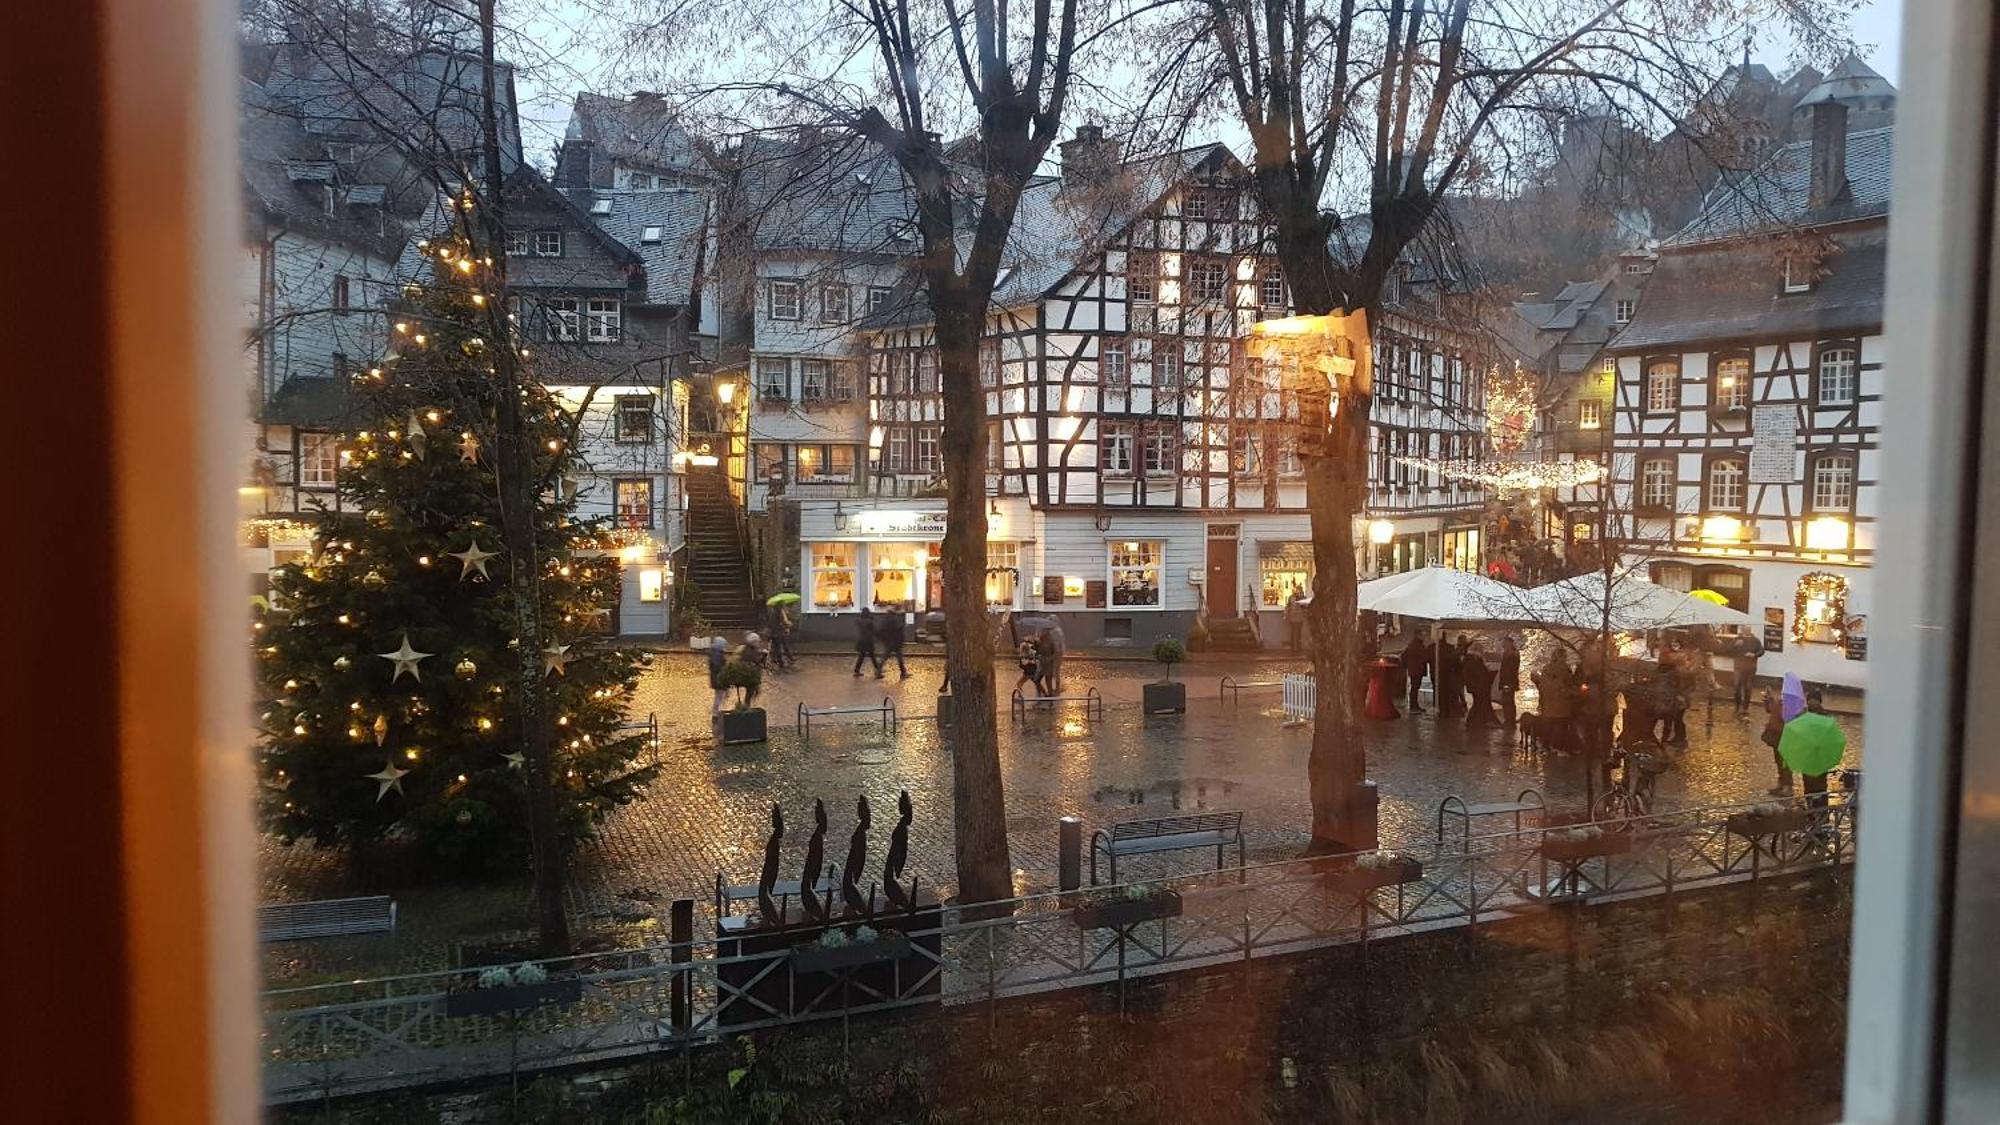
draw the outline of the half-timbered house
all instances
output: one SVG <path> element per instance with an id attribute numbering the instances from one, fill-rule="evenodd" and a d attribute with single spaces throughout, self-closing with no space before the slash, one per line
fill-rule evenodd
<path id="1" fill-rule="evenodd" d="M 980 363 L 988 416 L 989 565 L 982 582 L 990 605 L 1061 618 L 1072 644 L 1146 642 L 1163 635 L 1187 636 L 1199 616 L 1216 636 L 1251 645 L 1279 640 L 1286 600 L 1309 588 L 1312 566 L 1303 476 L 1290 435 L 1299 415 L 1295 395 L 1263 372 L 1245 343 L 1255 322 L 1289 313 L 1289 293 L 1242 167 L 1223 145 L 1208 145 L 1129 162 L 1100 130 L 1086 126 L 1062 150 L 1062 175 L 1036 181 L 1023 194 L 1010 255 L 996 290 Z M 919 301 L 892 296 L 890 310 L 868 322 L 865 496 L 801 505 L 799 550 L 808 628 L 838 629 L 827 617 L 871 607 L 917 613 L 942 605 L 942 411 L 937 354 Z M 1471 411 L 1440 410 L 1440 402 L 1477 400 L 1480 369 L 1434 306 L 1412 299 L 1383 319 L 1376 341 L 1384 386 L 1376 407 L 1382 426 L 1375 505 L 1405 566 L 1451 557 L 1477 566 L 1477 490 L 1397 458 L 1475 456 L 1479 442 Z"/>
<path id="2" fill-rule="evenodd" d="M 1694 221 L 1664 244 L 1632 321 L 1609 344 L 1618 371 L 1613 452 L 1613 494 L 1621 533 L 1654 581 L 1676 588 L 1713 590 L 1760 621 L 1765 675 L 1794 671 L 1810 681 L 1863 685 L 1880 459 L 1878 437 L 1887 356 L 1882 337 L 1882 301 L 1893 129 L 1848 130 L 1849 100 L 1879 110 L 1880 83 L 1857 93 L 1851 80 L 1828 80 L 1803 98 L 1799 109 L 1811 118 L 1810 139 L 1781 147 L 1749 177 L 1717 186 Z"/>

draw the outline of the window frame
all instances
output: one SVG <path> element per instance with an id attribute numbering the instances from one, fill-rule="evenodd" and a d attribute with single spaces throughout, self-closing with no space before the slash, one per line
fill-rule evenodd
<path id="1" fill-rule="evenodd" d="M 1150 479 L 1171 478 L 1177 475 L 1179 467 L 1179 436 L 1171 424 L 1159 424 L 1146 427 L 1139 437 L 1139 463 L 1141 474 Z"/>
<path id="2" fill-rule="evenodd" d="M 617 477 L 612 479 L 612 513 L 614 521 L 619 526 L 652 529 L 656 523 L 656 495 L 655 482 L 652 477 Z M 643 488 L 646 502 L 645 517 L 643 524 L 630 522 L 629 510 L 625 502 L 624 493 L 629 487 Z"/>
<path id="3" fill-rule="evenodd" d="M 584 321 L 585 343 L 616 343 L 622 341 L 622 302 L 619 298 L 591 297 L 584 300 Z"/>
<path id="4" fill-rule="evenodd" d="M 565 256 L 566 242 L 563 230 L 538 230 L 533 232 L 534 248 L 534 256 L 560 258 Z"/>
<path id="5" fill-rule="evenodd" d="M 1099 353 L 1100 383 L 1107 388 L 1129 388 L 1131 384 L 1131 371 L 1130 346 L 1126 336 L 1105 337 L 1101 340 Z"/>
<path id="6" fill-rule="evenodd" d="M 615 397 L 613 407 L 614 431 L 614 442 L 618 444 L 639 444 L 651 442 L 654 438 L 653 426 L 654 416 L 652 395 L 620 395 Z M 635 416 L 644 420 L 641 432 L 634 436 L 628 428 L 627 422 Z"/>
<path id="7" fill-rule="evenodd" d="M 1603 401 L 1594 397 L 1579 398 L 1577 425 L 1579 430 L 1596 432 L 1602 430 Z"/>
<path id="8" fill-rule="evenodd" d="M 1189 188 L 1183 194 L 1180 211 L 1183 219 L 1193 221 L 1208 221 L 1208 194 L 1203 188 Z"/>
<path id="9" fill-rule="evenodd" d="M 345 317 L 355 311 L 352 301 L 352 279 L 344 273 L 335 273 L 331 279 L 330 296 L 330 306 L 335 315 Z"/>
<path id="10" fill-rule="evenodd" d="M 1745 454 L 1733 452 L 1708 454 L 1704 459 L 1702 486 L 1702 510 L 1704 514 L 1742 516 L 1748 514 L 1749 498 L 1748 460 Z M 1719 502 L 1716 494 L 1718 472 L 1732 468 L 1737 476 L 1731 485 L 1735 491 L 1734 505 Z"/>
<path id="11" fill-rule="evenodd" d="M 1210 257 L 1199 257 L 1187 265 L 1189 303 L 1197 305 L 1222 305 L 1227 299 L 1227 291 L 1229 280 L 1229 270 L 1225 262 Z"/>
<path id="12" fill-rule="evenodd" d="M 937 476 L 943 473 L 942 450 L 942 426 L 933 424 L 914 426 L 912 453 L 916 474 L 928 476 Z"/>
<path id="13" fill-rule="evenodd" d="M 339 434 L 316 431 L 299 431 L 295 448 L 296 468 L 294 475 L 295 486 L 302 490 L 320 492 L 336 489 L 341 454 Z M 308 468 L 322 466 L 328 462 L 332 465 L 329 471 L 308 473 Z M 325 457 L 320 456 L 322 449 L 330 451 Z"/>
<path id="14" fill-rule="evenodd" d="M 813 609 L 826 610 L 854 609 L 860 599 L 860 544 L 846 541 L 818 541 L 807 545 L 808 564 L 807 569 L 810 585 L 807 604 Z M 819 599 L 821 575 L 847 575 L 846 587 L 847 599 L 843 602 L 824 602 Z M 845 559 L 832 565 L 823 565 L 822 558 L 830 559 L 844 553 Z"/>
<path id="15" fill-rule="evenodd" d="M 1816 407 L 1851 408 L 1859 405 L 1861 398 L 1860 382 L 1862 369 L 1860 341 L 1852 338 L 1836 338 L 1816 342 L 1813 349 L 1812 390 L 1812 405 Z M 1849 395 L 1843 400 L 1828 400 L 1825 393 L 1826 369 L 1829 357 L 1838 352 L 1851 353 L 1847 375 Z"/>
<path id="16" fill-rule="evenodd" d="M 808 357 L 799 360 L 799 400 L 805 403 L 820 403 L 833 401 L 833 363 L 826 358 Z M 815 371 L 818 376 L 818 389 L 816 394 L 813 386 Z"/>
<path id="17" fill-rule="evenodd" d="M 1286 305 L 1283 273 L 1278 270 L 1266 268 L 1259 277 L 1259 306 L 1266 309 L 1281 309 Z"/>
<path id="18" fill-rule="evenodd" d="M 533 255 L 533 232 L 528 231 L 510 230 L 508 235 L 506 255 L 510 257 L 527 257 Z"/>
<path id="19" fill-rule="evenodd" d="M 852 320 L 852 296 L 850 287 L 846 283 L 830 282 L 819 285 L 819 319 L 821 324 L 845 324 Z M 829 300 L 837 294 L 838 298 L 837 302 Z M 835 304 L 839 305 L 837 315 L 834 308 Z"/>
<path id="20" fill-rule="evenodd" d="M 1746 347 L 1719 351 L 1711 355 L 1709 366 L 1709 404 L 1711 413 L 1721 415 L 1739 415 L 1747 413 L 1752 400 L 1752 390 L 1755 374 L 1754 354 Z M 1743 377 L 1741 386 L 1733 389 L 1742 399 L 1738 405 L 1724 405 L 1722 381 L 1724 365 L 1735 363 L 1743 364 Z"/>
<path id="21" fill-rule="evenodd" d="M 1655 453 L 1639 457 L 1635 465 L 1634 490 L 1634 508 L 1641 514 L 1670 514 L 1677 506 L 1679 495 L 1679 472 L 1678 457 L 1671 453 Z M 1666 465 L 1665 500 L 1655 499 L 1651 490 L 1655 484 L 1648 469 L 1656 465 Z"/>
<path id="22" fill-rule="evenodd" d="M 1811 515 L 1842 515 L 1851 516 L 1856 512 L 1859 483 L 1859 455 L 1855 449 L 1837 447 L 1812 452 L 1806 462 L 1804 511 Z M 1837 506 L 1821 504 L 1819 473 L 1823 466 L 1832 461 L 1844 461 L 1846 465 L 1846 504 Z"/>
<path id="23" fill-rule="evenodd" d="M 796 279 L 772 278 L 767 282 L 766 311 L 768 318 L 775 321 L 796 322 L 802 318 L 803 306 L 803 284 Z M 781 305 L 781 293 L 790 295 L 788 302 Z M 789 312 L 780 310 L 788 306 Z"/>
<path id="24" fill-rule="evenodd" d="M 550 297 L 543 301 L 545 342 L 570 343 L 581 341 L 583 330 L 583 305 L 580 299 L 573 297 Z"/>
<path id="25" fill-rule="evenodd" d="M 792 394 L 791 362 L 789 357 L 777 357 L 761 356 L 756 359 L 756 381 L 757 397 L 760 402 L 790 402 Z M 773 384 L 767 380 L 773 373 L 779 377 L 773 394 Z"/>
<path id="26" fill-rule="evenodd" d="M 1656 355 L 1645 358 L 1641 365 L 1641 412 L 1649 416 L 1668 416 L 1677 414 L 1681 406 L 1681 383 L 1684 373 L 1681 356 Z M 1653 390 L 1653 380 L 1656 369 L 1671 365 L 1672 375 L 1670 402 L 1664 406 L 1656 405 Z"/>
<path id="27" fill-rule="evenodd" d="M 1098 447 L 1099 470 L 1103 475 L 1123 478 L 1133 476 L 1137 461 L 1137 450 L 1138 440 L 1132 423 L 1107 421 L 1100 424 Z M 1113 455 L 1115 451 L 1122 451 L 1122 464 L 1118 463 L 1121 459 Z"/>
<path id="28" fill-rule="evenodd" d="M 1159 610 L 1165 608 L 1166 540 L 1124 540 L 1106 540 L 1107 607 L 1122 610 Z M 1121 590 L 1119 580 L 1122 574 L 1152 571 L 1151 601 L 1119 601 Z M 1125 546 L 1129 542 L 1142 558 L 1137 562 L 1119 562 L 1120 552 L 1129 553 Z M 1153 549 L 1151 562 L 1143 560 L 1148 548 Z"/>
<path id="29" fill-rule="evenodd" d="M 1638 302 L 1638 298 L 1616 298 L 1613 304 L 1613 323 L 1619 325 L 1626 325 L 1631 323 L 1635 317 Z"/>

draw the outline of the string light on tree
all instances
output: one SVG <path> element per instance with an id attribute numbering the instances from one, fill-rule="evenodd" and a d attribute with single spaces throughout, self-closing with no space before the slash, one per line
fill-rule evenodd
<path id="1" fill-rule="evenodd" d="M 1564 461 L 1462 460 L 1398 455 L 1394 461 L 1420 471 L 1434 472 L 1443 478 L 1475 483 L 1500 492 L 1572 487 L 1597 483 L 1605 478 L 1605 469 L 1597 462 L 1581 460 Z"/>

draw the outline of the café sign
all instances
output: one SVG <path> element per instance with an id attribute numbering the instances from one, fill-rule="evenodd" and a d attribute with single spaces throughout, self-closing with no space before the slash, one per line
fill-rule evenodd
<path id="1" fill-rule="evenodd" d="M 943 512 L 897 510 L 868 510 L 850 514 L 846 528 L 840 534 L 843 538 L 869 540 L 941 541 L 945 536 L 946 518 Z"/>

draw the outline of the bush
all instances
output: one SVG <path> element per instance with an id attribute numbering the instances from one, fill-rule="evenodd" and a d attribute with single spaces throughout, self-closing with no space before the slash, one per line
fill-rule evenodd
<path id="1" fill-rule="evenodd" d="M 1168 637 L 1158 641 L 1152 648 L 1152 658 L 1163 666 L 1164 676 L 1171 681 L 1171 669 L 1173 665 L 1185 661 L 1188 656 L 1188 649 L 1179 639 Z"/>
<path id="2" fill-rule="evenodd" d="M 761 688 L 762 670 L 752 662 L 732 659 L 725 663 L 718 678 L 721 686 L 727 689 L 741 689 L 744 693 L 736 709 L 749 710 L 749 700 Z"/>

